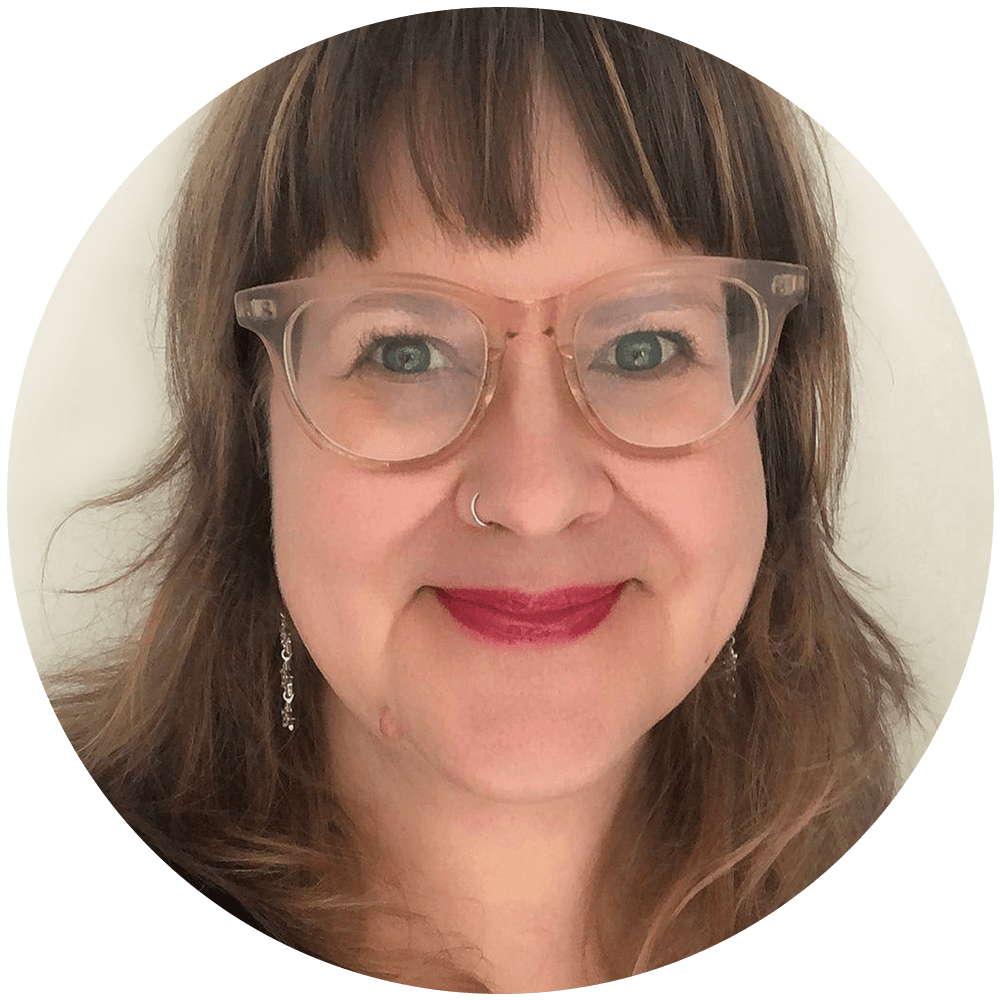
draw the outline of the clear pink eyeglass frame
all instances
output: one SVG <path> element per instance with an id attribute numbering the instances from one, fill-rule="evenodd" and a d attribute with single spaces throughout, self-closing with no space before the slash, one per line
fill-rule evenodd
<path id="1" fill-rule="evenodd" d="M 349 288 L 334 279 L 305 278 L 245 289 L 234 295 L 238 325 L 259 335 L 267 349 L 276 375 L 281 370 L 283 391 L 305 432 L 318 446 L 327 448 L 362 466 L 377 469 L 411 470 L 437 463 L 461 448 L 481 421 L 493 398 L 507 342 L 529 326 L 551 337 L 562 360 L 566 382 L 582 414 L 598 436 L 626 455 L 654 458 L 675 457 L 703 448 L 747 416 L 759 397 L 774 360 L 781 328 L 788 313 L 806 298 L 809 271 L 804 265 L 707 256 L 675 257 L 658 266 L 644 266 L 607 274 L 559 295 L 530 302 L 510 300 L 426 275 L 403 273 L 351 280 Z M 291 335 L 294 321 L 304 305 L 323 297 L 346 300 L 375 291 L 392 292 L 424 292 L 463 306 L 479 320 L 487 339 L 486 369 L 477 403 L 456 436 L 432 453 L 408 459 L 386 461 L 358 455 L 337 444 L 313 423 L 298 397 L 292 372 Z M 662 447 L 646 446 L 625 441 L 608 429 L 593 410 L 578 377 L 574 360 L 574 337 L 578 320 L 595 301 L 642 281 L 662 276 L 672 279 L 723 279 L 746 290 L 757 307 L 759 328 L 764 333 L 746 390 L 727 421 L 690 443 Z"/>

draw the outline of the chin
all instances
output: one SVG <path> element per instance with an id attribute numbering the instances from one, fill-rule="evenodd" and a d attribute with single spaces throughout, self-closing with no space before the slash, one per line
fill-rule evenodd
<path id="1" fill-rule="evenodd" d="M 605 701 L 583 710 L 566 698 L 549 700 L 535 699 L 520 706 L 491 704 L 420 725 L 411 721 L 404 730 L 403 741 L 452 786 L 495 802 L 537 802 L 568 796 L 619 778 L 633 761 L 646 734 L 662 715 L 634 717 L 623 703 L 616 709 Z"/>

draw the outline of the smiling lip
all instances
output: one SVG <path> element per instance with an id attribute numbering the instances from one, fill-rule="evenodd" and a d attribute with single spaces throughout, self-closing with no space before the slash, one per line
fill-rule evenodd
<path id="1" fill-rule="evenodd" d="M 455 620 L 487 640 L 508 645 L 523 643 L 565 642 L 582 637 L 597 628 L 611 612 L 625 586 L 625 582 L 604 586 L 579 586 L 537 594 L 506 590 L 464 589 L 436 589 L 437 598 Z"/>

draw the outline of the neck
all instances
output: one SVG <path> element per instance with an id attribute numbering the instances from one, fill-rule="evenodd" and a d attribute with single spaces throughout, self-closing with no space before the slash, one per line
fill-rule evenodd
<path id="1" fill-rule="evenodd" d="M 588 897 L 589 879 L 633 761 L 634 753 L 587 786 L 549 799 L 505 802 L 454 783 L 433 769 L 423 757 L 372 734 L 338 704 L 333 707 L 332 739 L 338 795 L 368 841 L 379 870 L 371 874 L 379 895 L 393 906 L 426 919 L 434 930 L 432 950 L 447 949 L 460 968 L 482 979 L 495 992 L 535 992 L 588 985 L 605 979 L 597 961 Z M 413 947 L 412 922 L 386 918 L 371 925 L 370 944 L 388 950 Z"/>

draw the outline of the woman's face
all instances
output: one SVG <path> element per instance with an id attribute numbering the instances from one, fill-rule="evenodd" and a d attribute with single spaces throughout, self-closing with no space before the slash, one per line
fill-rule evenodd
<path id="1" fill-rule="evenodd" d="M 766 537 L 765 490 L 753 419 L 744 420 L 708 448 L 680 458 L 630 458 L 596 436 L 576 409 L 553 345 L 542 329 L 525 329 L 509 342 L 495 397 L 481 424 L 461 451 L 421 471 L 371 471 L 317 446 L 306 436 L 278 388 L 272 389 L 271 414 L 274 545 L 282 594 L 302 639 L 332 688 L 338 725 L 377 752 L 487 797 L 525 800 L 565 794 L 598 780 L 630 757 L 647 731 L 685 698 L 719 653 L 747 605 Z M 539 221 L 530 239 L 513 249 L 496 249 L 445 234 L 434 220 L 401 151 L 388 156 L 379 209 L 385 240 L 375 261 L 359 261 L 336 247 L 324 251 L 307 273 L 345 279 L 374 273 L 417 272 L 517 300 L 547 299 L 610 271 L 662 261 L 669 253 L 645 225 L 624 222 L 592 175 L 570 125 L 550 104 L 539 131 Z M 544 642 L 530 625 L 525 629 L 536 641 L 504 642 L 519 621 L 509 608 L 525 595 L 541 595 L 541 606 L 583 598 L 559 593 L 578 587 L 610 589 L 624 583 L 617 595 L 580 612 L 556 613 L 554 630 Z M 494 591 L 471 608 L 455 599 L 461 590 Z M 469 503 L 476 493 L 479 517 L 497 524 L 484 530 L 473 522 Z"/>

